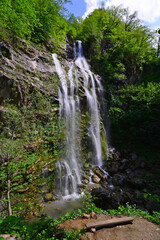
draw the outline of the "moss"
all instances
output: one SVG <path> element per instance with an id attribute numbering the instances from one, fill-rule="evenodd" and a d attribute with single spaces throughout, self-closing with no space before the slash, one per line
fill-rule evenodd
<path id="1" fill-rule="evenodd" d="M 105 132 L 103 123 L 101 121 L 101 137 L 102 151 L 102 155 L 105 160 L 107 157 L 107 145 L 105 136 Z"/>

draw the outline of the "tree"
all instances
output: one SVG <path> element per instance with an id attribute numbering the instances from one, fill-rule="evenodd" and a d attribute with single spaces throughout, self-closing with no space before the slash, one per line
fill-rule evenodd
<path id="1" fill-rule="evenodd" d="M 1 35 L 6 37 L 8 33 L 14 42 L 17 36 L 38 43 L 46 43 L 49 39 L 59 43 L 61 41 L 65 39 L 67 29 L 67 25 L 66 21 L 64 17 L 64 11 L 63 4 L 69 0 L 27 0 L 23 1 L 19 0 L 0 0 L 0 25 Z"/>
<path id="2" fill-rule="evenodd" d="M 97 9 L 92 13 L 84 20 L 82 24 L 82 28 L 81 39 L 85 41 L 85 47 L 92 64 L 95 70 L 107 80 L 111 81 L 115 80 L 119 78 L 127 79 L 128 82 L 137 81 L 142 70 L 142 66 L 144 62 L 146 62 L 151 54 L 152 42 L 154 35 L 148 28 L 142 25 L 140 21 L 137 17 L 136 13 L 130 14 L 129 13 L 128 9 L 123 9 L 119 7 L 113 7 L 108 9 L 100 8 L 102 9 Z"/>
<path id="3" fill-rule="evenodd" d="M 33 29 L 38 23 L 38 19 L 36 19 L 34 4 L 33 0 L 19 1 L 21 0 L 1 0 L 0 5 L 0 16 L 1 30 L 3 30 L 3 33 L 8 32 L 14 41 L 17 35 L 18 36 L 26 39 L 30 39 Z"/>

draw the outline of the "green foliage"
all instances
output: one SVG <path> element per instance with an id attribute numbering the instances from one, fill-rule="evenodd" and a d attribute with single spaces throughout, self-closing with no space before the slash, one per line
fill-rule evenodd
<path id="1" fill-rule="evenodd" d="M 13 217 L 13 216 L 5 218 L 0 220 L 0 234 L 9 233 L 13 236 L 17 232 L 17 236 L 21 236 L 25 240 L 33 239 L 37 240 L 52 239 L 60 239 L 64 240 L 66 239 L 71 240 L 80 239 L 85 234 L 85 230 L 83 229 L 79 231 L 77 229 L 73 229 L 73 231 L 67 231 L 59 227 L 59 224 L 69 219 L 74 219 L 78 216 L 82 216 L 85 213 L 89 213 L 93 211 L 97 213 L 109 215 L 120 215 L 135 216 L 142 217 L 150 221 L 155 223 L 160 226 L 160 212 L 153 212 L 153 215 L 150 215 L 149 213 L 136 208 L 136 206 L 130 206 L 127 202 L 126 206 L 121 206 L 117 209 L 107 210 L 105 211 L 101 209 L 96 207 L 93 203 L 89 194 L 90 193 L 85 193 L 85 202 L 89 201 L 86 207 L 82 210 L 79 209 L 77 213 L 72 214 L 68 213 L 58 221 L 57 219 L 53 220 L 49 219 L 43 216 L 41 216 L 40 220 L 36 222 L 31 223 L 26 221 L 22 218 Z"/>
<path id="2" fill-rule="evenodd" d="M 67 24 L 65 20 L 60 12 L 62 9 L 62 1 L 46 0 L 34 0 L 35 3 L 36 17 L 38 20 L 38 24 L 34 29 L 32 33 L 32 39 L 36 42 L 42 42 L 42 43 L 52 39 L 58 43 L 60 40 L 64 40 L 65 38 L 67 28 Z"/>
<path id="3" fill-rule="evenodd" d="M 142 83 L 143 81 L 146 85 L 149 82 L 160 82 L 160 58 L 154 57 L 154 58 L 149 61 L 149 62 L 144 65 L 144 68 L 142 76 Z"/>
<path id="4" fill-rule="evenodd" d="M 0 33 L 2 36 L 6 37 L 9 32 L 9 36 L 13 39 L 11 40 L 15 42 L 17 36 L 38 43 L 46 43 L 50 40 L 54 41 L 55 45 L 58 45 L 60 41 L 65 41 L 65 38 L 68 24 L 63 15 L 64 8 L 63 7 L 64 2 L 67 2 L 67 0 L 64 1 L 60 0 L 28 0 L 24 1 L 18 0 L 1 0 L 0 5 L 0 26 L 1 24 Z"/>
<path id="5" fill-rule="evenodd" d="M 18 36 L 24 38 L 30 39 L 31 38 L 31 34 L 34 28 L 38 23 L 38 21 L 36 18 L 34 5 L 34 1 L 32 0 L 28 0 L 24 1 L 16 0 L 15 1 L 11 0 L 2 0 L 0 3 L 0 14 L 1 32 L 3 28 L 6 29 L 13 39 L 15 39 L 17 35 Z"/>
<path id="6" fill-rule="evenodd" d="M 107 210 L 107 213 L 110 215 L 121 215 L 121 214 L 129 216 L 135 216 L 142 217 L 148 220 L 149 221 L 156 223 L 159 227 L 160 225 L 160 212 L 153 212 L 153 214 L 152 215 L 146 211 L 140 210 L 142 209 L 138 209 L 137 210 L 136 205 L 130 206 L 127 202 L 126 206 L 119 206 L 117 210 L 111 209 L 113 210 Z"/>
<path id="7" fill-rule="evenodd" d="M 160 84 L 158 83 L 149 82 L 146 86 L 144 84 L 136 85 L 129 86 L 120 90 L 119 93 L 119 101 L 112 103 L 112 107 L 110 108 L 109 112 L 112 122 L 112 128 L 115 139 L 122 139 L 123 135 L 124 140 L 128 139 L 132 140 L 136 138 L 140 132 L 140 128 L 146 128 L 155 123 L 159 121 L 160 115 L 159 111 L 160 93 Z"/>
<path id="8" fill-rule="evenodd" d="M 86 205 L 84 209 L 83 208 L 83 212 L 88 213 L 94 212 L 96 213 L 108 215 L 122 215 L 133 216 L 137 216 L 142 217 L 150 221 L 155 223 L 160 226 L 160 212 L 153 212 L 153 214 L 152 215 L 146 211 L 140 210 L 142 209 L 138 209 L 137 210 L 136 205 L 131 206 L 128 202 L 126 205 L 127 206 L 119 206 L 118 209 L 109 209 L 103 210 L 100 208 L 96 207 L 91 196 L 89 192 L 86 191 L 83 198 Z"/>
<path id="9" fill-rule="evenodd" d="M 34 92 L 27 95 L 27 100 L 28 104 L 24 106 L 16 106 L 9 102 L 4 103 L 4 108 L 5 110 L 1 116 L 0 127 L 0 160 L 1 158 L 0 165 L 1 170 L 0 173 L 0 187 L 2 200 L 7 203 L 8 180 L 10 180 L 10 191 L 11 203 L 14 203 L 13 210 L 13 214 L 37 214 L 41 207 L 41 204 L 38 200 L 37 192 L 40 192 L 40 186 L 44 180 L 41 173 L 44 167 L 48 167 L 50 171 L 53 171 L 57 158 L 63 151 L 63 138 L 64 134 L 62 130 L 62 125 L 59 121 L 57 113 L 58 106 L 51 103 L 53 99 L 38 92 Z M 47 179 L 48 190 L 53 191 L 54 175 Z"/>
<path id="10" fill-rule="evenodd" d="M 104 214 L 107 212 L 95 206 L 97 205 L 94 204 L 94 200 L 91 195 L 89 191 L 85 190 L 87 191 L 84 191 L 84 196 L 83 194 L 82 199 L 84 206 L 84 208 L 82 212 L 84 213 L 88 213 L 95 212 L 100 214 Z"/>
<path id="11" fill-rule="evenodd" d="M 76 17 L 72 14 L 71 14 L 68 20 L 68 28 L 67 35 L 73 39 L 76 39 L 77 41 L 77 36 L 79 36 L 80 32 L 81 34 L 82 28 L 82 19 L 80 17 Z"/>
<path id="12" fill-rule="evenodd" d="M 21 236 L 22 239 L 27 240 L 50 240 L 48 239 L 57 240 L 63 240 L 67 239 L 70 240 L 81 239 L 82 234 L 84 234 L 84 230 L 79 231 L 75 229 L 75 231 L 74 232 L 68 231 L 66 231 L 58 226 L 56 221 L 54 221 L 50 219 L 46 219 L 43 215 L 38 222 L 31 223 L 27 222 L 22 218 L 19 218 L 12 216 L 1 220 L 0 221 L 0 234 L 3 233 L 9 233 L 13 236 L 17 232 L 17 236 Z"/>
<path id="13" fill-rule="evenodd" d="M 137 81 L 142 70 L 142 64 L 146 62 L 152 57 L 155 52 L 153 53 L 152 41 L 154 37 L 154 33 L 153 33 L 146 27 L 142 25 L 139 19 L 137 19 L 136 13 L 130 15 L 128 9 L 123 9 L 119 7 L 114 7 L 106 9 L 103 8 L 97 9 L 86 18 L 82 23 L 82 30 L 80 34 L 79 32 L 77 37 L 85 41 L 84 47 L 88 55 L 91 60 L 92 65 L 97 72 L 105 78 L 105 82 L 108 90 L 108 83 L 116 83 L 114 82 L 120 79 L 123 80 L 127 79 L 129 82 L 133 75 Z"/>

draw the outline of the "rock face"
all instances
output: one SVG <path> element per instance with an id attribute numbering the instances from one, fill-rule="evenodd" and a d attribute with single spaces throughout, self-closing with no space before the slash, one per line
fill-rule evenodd
<path id="1" fill-rule="evenodd" d="M 23 105 L 27 101 L 26 94 L 34 88 L 36 88 L 42 92 L 42 93 L 47 94 L 52 96 L 56 96 L 56 88 L 57 90 L 56 84 L 56 80 L 57 76 L 52 58 L 51 53 L 50 53 L 44 49 L 39 49 L 23 40 L 18 40 L 18 48 L 14 48 L 5 42 L 0 42 L 0 87 L 0 104 L 2 104 L 3 100 L 7 98 L 12 99 L 15 103 L 20 101 Z"/>
<path id="2" fill-rule="evenodd" d="M 110 176 L 112 176 L 112 182 L 113 186 L 105 184 L 101 182 L 101 187 L 92 189 L 92 195 L 95 199 L 95 204 L 103 209 L 112 209 L 117 208 L 121 205 L 126 205 L 127 201 L 130 205 L 136 204 L 137 207 L 150 212 L 156 211 L 160 211 L 160 202 L 158 199 L 160 192 L 158 182 L 159 177 L 158 174 L 158 167 L 138 157 L 134 152 L 124 156 L 128 158 L 123 158 L 123 156 L 116 152 L 113 152 L 109 157 L 107 164 L 108 165 L 103 167 L 108 170 Z M 155 177 L 157 173 L 157 180 L 153 181 L 153 176 Z M 98 168 L 92 171 L 98 172 Z M 154 199 L 153 195 L 157 196 L 157 199 Z M 151 170 L 152 168 L 152 173 L 147 173 Z M 108 180 L 106 178 L 106 183 Z"/>

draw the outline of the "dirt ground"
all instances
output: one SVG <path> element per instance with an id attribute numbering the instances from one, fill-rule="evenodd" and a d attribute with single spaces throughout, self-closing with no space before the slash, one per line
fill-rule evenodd
<path id="1" fill-rule="evenodd" d="M 89 239 L 90 240 L 160 240 L 160 228 L 156 225 L 142 218 L 134 218 L 133 223 L 131 224 L 122 225 L 110 228 L 103 228 L 98 230 L 94 233 L 88 231 L 83 238 L 85 240 Z M 86 224 L 86 223 L 91 222 L 99 221 L 108 220 L 112 218 L 123 217 L 121 216 L 108 216 L 100 214 L 95 214 L 97 219 L 93 219 L 91 218 L 87 219 L 80 217 L 74 220 L 68 220 L 59 226 L 66 228 L 65 229 L 71 230 L 74 228 L 80 229 L 85 228 Z"/>

